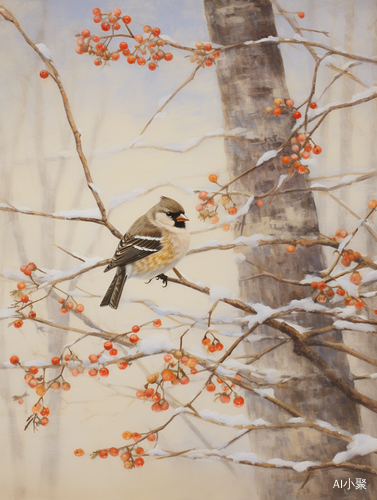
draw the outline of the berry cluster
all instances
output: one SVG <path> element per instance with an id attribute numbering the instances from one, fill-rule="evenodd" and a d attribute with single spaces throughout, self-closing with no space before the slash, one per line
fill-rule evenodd
<path id="1" fill-rule="evenodd" d="M 307 138 L 305 133 L 300 133 L 291 139 L 291 148 L 293 152 L 289 157 L 289 155 L 285 155 L 281 157 L 281 163 L 289 168 L 289 173 L 293 173 L 295 171 L 300 174 L 310 173 L 309 169 L 301 163 L 301 159 L 306 160 L 310 158 L 312 154 L 318 155 L 322 152 L 322 148 L 314 143 L 311 139 Z"/>
<path id="2" fill-rule="evenodd" d="M 266 112 L 273 115 L 278 116 L 282 114 L 292 114 L 293 118 L 297 120 L 301 118 L 302 116 L 301 112 L 294 106 L 294 102 L 292 99 L 288 99 L 284 102 L 281 98 L 276 98 L 273 102 L 274 108 L 270 107 L 270 106 L 266 108 Z M 317 104 L 315 102 L 311 102 L 309 105 L 310 108 L 313 109 L 317 108 Z"/>
<path id="3" fill-rule="evenodd" d="M 216 351 L 221 351 L 224 347 L 222 343 L 214 336 L 212 332 L 207 332 L 202 340 L 202 344 L 208 351 L 212 353 Z M 207 338 L 208 333 L 212 335 L 213 339 L 212 341 L 208 336 Z"/>
<path id="4" fill-rule="evenodd" d="M 133 35 L 129 26 L 132 21 L 131 17 L 127 15 L 121 17 L 121 11 L 118 7 L 110 13 L 102 13 L 98 7 L 92 10 L 94 15 L 93 21 L 100 24 L 102 31 L 112 33 L 109 35 L 92 35 L 89 29 L 83 29 L 81 34 L 77 35 L 76 53 L 81 54 L 86 53 L 95 57 L 94 62 L 95 66 L 100 66 L 104 62 L 120 60 L 121 55 L 126 57 L 129 64 L 137 64 L 142 67 L 148 63 L 148 67 L 152 72 L 158 67 L 158 63 L 163 60 L 170 61 L 174 58 L 170 52 L 165 53 L 162 49 L 165 43 L 160 37 L 161 30 L 157 27 L 152 29 L 152 27 L 147 25 L 143 27 L 144 34 Z M 135 44 L 133 48 L 125 41 L 120 42 L 117 48 L 109 48 L 113 38 L 121 35 L 115 34 L 115 31 L 120 30 L 121 24 L 117 21 L 122 21 L 127 29 L 127 33 L 124 37 L 132 39 Z"/>
<path id="5" fill-rule="evenodd" d="M 195 44 L 196 48 L 193 55 L 191 56 L 190 61 L 192 63 L 196 62 L 197 64 L 201 64 L 204 62 L 204 66 L 210 67 L 214 64 L 216 64 L 216 59 L 220 58 L 220 50 L 213 50 L 212 45 L 208 43 L 206 44 L 198 40 Z"/>
<path id="6" fill-rule="evenodd" d="M 233 394 L 233 402 L 234 406 L 238 407 L 242 407 L 244 403 L 244 399 L 236 394 L 234 390 L 235 384 L 233 383 L 229 384 L 221 379 L 217 377 L 216 382 L 221 385 L 221 392 L 216 394 L 215 400 L 219 399 L 221 403 L 226 404 L 231 401 L 231 397 Z M 206 390 L 209 392 L 216 392 L 216 387 L 214 383 L 211 382 L 206 385 Z M 237 374 L 234 379 L 240 381 L 241 377 Z"/>
<path id="7" fill-rule="evenodd" d="M 70 297 L 67 295 L 66 299 L 62 298 L 58 300 L 61 305 L 60 311 L 62 314 L 66 314 L 69 310 L 71 310 L 75 307 L 75 312 L 80 313 L 84 312 L 84 306 L 81 304 L 79 304 L 72 298 L 73 302 L 67 299 Z M 74 306 L 73 301 L 76 305 L 76 307 Z"/>

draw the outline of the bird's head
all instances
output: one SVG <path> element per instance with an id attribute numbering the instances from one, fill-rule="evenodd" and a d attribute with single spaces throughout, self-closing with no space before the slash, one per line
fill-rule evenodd
<path id="1" fill-rule="evenodd" d="M 152 216 L 156 222 L 158 226 L 162 227 L 173 228 L 185 228 L 185 222 L 189 220 L 185 215 L 184 209 L 179 203 L 172 199 L 167 197 L 162 196 L 160 202 L 153 207 L 150 211 Z"/>

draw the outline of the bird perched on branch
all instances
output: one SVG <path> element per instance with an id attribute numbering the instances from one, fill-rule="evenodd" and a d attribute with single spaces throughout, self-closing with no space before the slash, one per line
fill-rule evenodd
<path id="1" fill-rule="evenodd" d="M 132 277 L 147 279 L 157 278 L 162 280 L 166 287 L 167 279 L 165 273 L 174 267 L 186 255 L 189 245 L 189 233 L 184 222 L 189 220 L 185 215 L 183 207 L 173 199 L 162 196 L 160 202 L 154 206 L 145 214 L 136 220 L 121 240 L 110 264 L 105 268 L 104 273 L 116 267 L 116 273 L 100 305 L 117 309 L 126 279 Z"/>

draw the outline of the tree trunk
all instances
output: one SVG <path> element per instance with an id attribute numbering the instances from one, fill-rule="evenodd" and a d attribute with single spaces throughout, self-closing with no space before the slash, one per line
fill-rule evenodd
<path id="1" fill-rule="evenodd" d="M 279 47 L 271 43 L 225 50 L 217 61 L 217 73 L 221 93 L 224 123 L 227 131 L 239 127 L 247 129 L 248 139 L 225 139 L 225 149 L 230 177 L 234 177 L 253 166 L 264 153 L 278 148 L 291 132 L 293 122 L 290 113 L 277 116 L 266 113 L 266 107 L 271 106 L 275 98 L 286 100 L 289 96 L 286 86 L 284 67 Z M 311 363 L 293 352 L 290 342 L 261 358 L 256 366 L 261 369 L 275 369 L 284 374 L 291 375 L 291 380 L 275 387 L 275 396 L 294 406 L 309 419 L 321 419 L 353 433 L 359 432 L 359 415 L 357 407 L 328 381 L 322 375 Z M 253 203 L 247 215 L 240 218 L 234 229 L 237 236 L 259 233 L 272 235 L 278 238 L 289 239 L 318 236 L 319 230 L 316 209 L 312 193 L 279 194 L 269 203 L 268 197 L 261 209 Z M 227 45 L 277 35 L 270 0 L 203 0 L 211 39 L 214 45 Z M 330 461 L 338 451 L 345 449 L 346 444 L 317 431 L 295 431 L 265 431 L 251 433 L 251 449 L 263 459 L 279 458 L 296 461 Z M 300 491 L 305 475 L 284 470 L 256 469 L 253 487 L 257 493 L 252 500 L 302 498 L 309 499 L 347 497 L 344 490 L 333 489 L 334 480 L 349 477 L 349 473 L 340 471 L 316 473 Z M 264 270 L 279 277 L 300 280 L 308 274 L 318 273 L 326 267 L 320 247 L 298 247 L 293 255 L 287 253 L 283 244 L 248 249 L 245 253 L 246 259 Z M 291 300 L 305 298 L 310 292 L 306 287 L 285 284 L 267 277 L 241 281 L 240 292 L 244 301 L 261 303 L 274 308 L 288 304 Z M 278 157 L 243 177 L 232 185 L 232 190 L 259 194 L 267 192 L 276 186 L 280 176 L 288 172 Z M 291 417 L 264 399 L 249 396 L 249 410 L 254 418 L 263 418 L 271 422 L 287 422 Z M 317 352 L 337 370 L 338 374 L 351 385 L 347 360 L 344 354 L 317 347 Z M 291 321 L 308 328 L 319 328 L 328 324 L 318 315 L 303 314 L 290 317 Z M 265 335 L 266 339 L 247 348 L 246 353 L 255 354 L 255 345 L 262 350 L 276 343 L 278 333 L 264 326 L 255 333 Z M 244 261 L 239 264 L 239 278 L 246 278 L 261 271 Z M 295 174 L 282 188 L 307 187 L 306 176 Z M 342 341 L 341 333 L 334 331 L 321 336 L 321 340 Z M 246 198 L 238 198 L 237 205 L 242 206 Z"/>

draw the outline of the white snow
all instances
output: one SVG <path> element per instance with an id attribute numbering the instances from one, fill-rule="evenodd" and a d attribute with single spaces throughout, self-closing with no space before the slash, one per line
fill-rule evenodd
<path id="1" fill-rule="evenodd" d="M 362 285 L 366 285 L 373 282 L 377 280 L 377 270 L 374 270 L 370 272 L 362 279 L 361 283 Z"/>
<path id="2" fill-rule="evenodd" d="M 170 98 L 172 94 L 168 94 L 170 95 L 163 96 L 163 97 L 159 99 L 158 105 L 158 109 L 162 107 Z"/>
<path id="3" fill-rule="evenodd" d="M 270 35 L 269 37 L 260 39 L 256 41 L 251 40 L 249 41 L 244 42 L 244 45 L 259 44 L 259 43 L 272 42 L 278 42 L 281 40 L 277 37 L 275 37 Z"/>
<path id="4" fill-rule="evenodd" d="M 210 290 L 209 299 L 214 302 L 216 302 L 223 299 L 231 299 L 233 300 L 237 298 L 237 295 L 233 292 L 225 287 L 219 286 L 220 285 L 215 285 L 210 288 Z"/>
<path id="5" fill-rule="evenodd" d="M 11 309 L 3 309 L 1 310 L 0 311 L 0 319 L 2 319 L 12 317 L 13 314 L 14 316 L 15 311 Z"/>
<path id="6" fill-rule="evenodd" d="M 207 409 L 199 412 L 199 414 L 202 418 L 206 420 L 210 420 L 216 423 L 223 424 L 230 427 L 238 426 L 259 425 L 257 424 L 253 424 L 245 415 L 241 414 L 234 416 L 226 415 L 222 415 L 215 411 L 211 411 Z"/>
<path id="7" fill-rule="evenodd" d="M 182 413 L 193 413 L 193 412 L 190 408 L 186 407 L 179 407 L 175 409 L 173 415 L 179 414 Z"/>
<path id="8" fill-rule="evenodd" d="M 37 288 L 41 288 L 53 281 L 59 280 L 68 277 L 92 266 L 103 260 L 102 258 L 97 256 L 92 258 L 87 259 L 85 262 L 66 271 L 57 270 L 53 269 L 51 270 L 43 268 L 42 269 L 47 274 L 44 274 L 39 278 L 42 283 L 43 284 Z"/>
<path id="9" fill-rule="evenodd" d="M 147 455 L 150 456 L 169 456 L 169 453 L 168 453 L 163 450 L 156 444 L 156 446 L 151 450 L 147 452 Z"/>
<path id="10" fill-rule="evenodd" d="M 166 118 L 168 115 L 168 113 L 164 111 L 165 112 L 160 112 L 155 115 L 154 114 L 153 120 L 157 120 Z"/>
<path id="11" fill-rule="evenodd" d="M 278 152 L 279 151 L 274 150 L 270 150 L 263 154 L 259 159 L 256 164 L 256 166 L 259 166 L 271 159 L 277 156 Z M 268 38 L 272 38 L 274 37 L 270 37 Z M 244 43 L 247 44 L 247 43 L 248 42 Z"/>
<path id="12" fill-rule="evenodd" d="M 155 334 L 154 336 L 139 340 L 136 346 L 131 349 L 128 354 L 129 356 L 133 356 L 139 353 L 143 353 L 148 355 L 163 352 L 168 352 L 172 350 L 177 350 L 179 347 L 171 342 L 165 332 L 160 334 Z"/>
<path id="13" fill-rule="evenodd" d="M 301 417 L 294 417 L 290 419 L 289 418 L 288 423 L 307 423 L 306 419 Z"/>
<path id="14" fill-rule="evenodd" d="M 352 437 L 352 434 L 347 431 L 337 428 L 336 428 L 329 423 L 325 421 L 318 419 L 314 422 L 321 427 L 334 432 L 339 432 L 337 433 L 351 437 Z"/>
<path id="15" fill-rule="evenodd" d="M 352 239 L 353 235 L 351 234 L 349 234 L 342 242 L 339 246 L 338 248 L 338 252 L 341 253 L 345 247 L 349 242 Z M 361 220 L 364 222 L 362 218 Z M 358 222 L 360 223 L 361 221 Z M 359 228 L 359 223 L 358 225 Z"/>
<path id="16" fill-rule="evenodd" d="M 30 360 L 32 361 L 27 361 L 23 362 L 23 365 L 28 366 L 34 366 L 41 367 L 50 365 L 51 364 L 44 361 L 36 360 Z"/>
<path id="17" fill-rule="evenodd" d="M 91 188 L 92 190 L 98 194 L 100 194 L 100 192 L 98 188 L 92 183 L 88 183 L 88 184 Z"/>
<path id="18" fill-rule="evenodd" d="M 377 378 L 377 373 L 373 373 L 369 375 L 371 379 Z"/>
<path id="19" fill-rule="evenodd" d="M 52 59 L 52 55 L 50 50 L 46 45 L 42 43 L 37 43 L 36 46 L 45 58 L 51 61 Z"/>
<path id="20" fill-rule="evenodd" d="M 159 37 L 164 40 L 168 41 L 172 43 L 177 43 L 176 41 L 169 36 L 167 35 L 160 34 Z"/>
<path id="21" fill-rule="evenodd" d="M 99 210 L 98 207 L 94 207 L 96 208 L 91 208 L 83 210 L 71 209 L 73 210 L 67 211 L 62 211 L 55 213 L 51 215 L 67 218 L 65 219 L 87 218 L 101 219 L 101 215 Z"/>
<path id="22" fill-rule="evenodd" d="M 340 320 L 338 320 L 333 323 L 334 327 L 339 330 L 350 330 L 354 331 L 371 332 L 375 332 L 377 331 L 373 325 L 364 324 L 358 323 L 354 323 L 346 321 Z"/>
<path id="23" fill-rule="evenodd" d="M 279 177 L 278 185 L 277 183 L 276 189 L 278 189 L 282 184 L 287 177 L 288 179 L 288 174 L 284 174 Z"/>
<path id="24" fill-rule="evenodd" d="M 248 199 L 247 201 L 241 209 L 234 215 L 229 215 L 225 218 L 225 222 L 230 222 L 246 214 L 247 214 L 254 199 L 254 195 L 251 195 Z"/>
<path id="25" fill-rule="evenodd" d="M 366 434 L 357 434 L 353 436 L 353 441 L 347 445 L 347 451 L 340 452 L 335 455 L 333 462 L 337 464 L 348 461 L 359 455 L 363 456 L 368 454 L 377 450 L 377 439 L 370 436 Z"/>
<path id="26" fill-rule="evenodd" d="M 293 37 L 294 39 L 298 41 L 307 42 L 308 40 L 304 38 L 300 35 L 296 33 Z"/>
<path id="27" fill-rule="evenodd" d="M 74 153 L 72 153 L 69 151 L 62 151 L 58 153 L 58 157 L 61 158 L 68 159 L 74 156 Z"/>
<path id="28" fill-rule="evenodd" d="M 139 187 L 127 194 L 120 195 L 113 197 L 109 200 L 109 209 L 112 210 L 121 204 L 127 201 L 130 201 L 145 193 L 146 193 L 147 190 L 143 187 Z"/>
<path id="29" fill-rule="evenodd" d="M 274 389 L 270 388 L 266 388 L 268 389 L 255 389 L 253 390 L 263 398 L 268 397 L 275 398 Z"/>
<path id="30" fill-rule="evenodd" d="M 267 461 L 267 463 L 274 465 L 278 467 L 291 467 L 295 470 L 299 472 L 302 472 L 313 466 L 319 465 L 319 462 L 307 461 L 297 462 L 289 461 L 278 458 L 274 458 Z"/>

